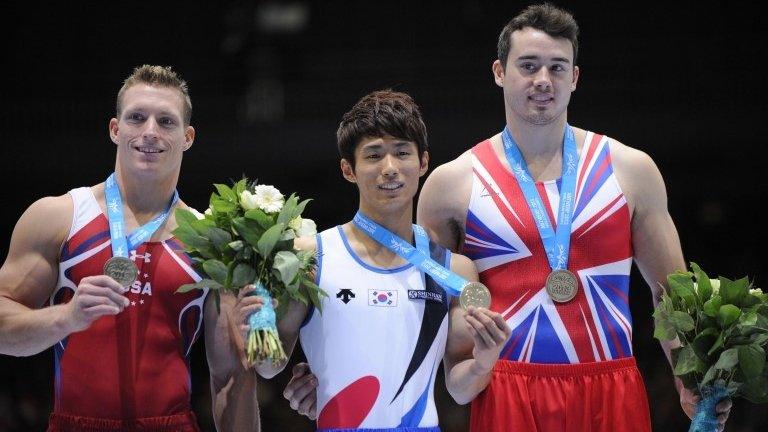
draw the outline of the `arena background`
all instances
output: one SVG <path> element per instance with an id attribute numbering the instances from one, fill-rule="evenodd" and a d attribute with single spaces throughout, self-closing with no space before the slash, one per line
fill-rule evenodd
<path id="1" fill-rule="evenodd" d="M 421 107 L 428 126 L 432 168 L 451 159 L 503 127 L 503 101 L 490 73 L 499 30 L 526 3 L 474 1 L 430 3 L 412 2 L 101 2 L 13 3 L 2 7 L 3 80 L 0 89 L 0 170 L 3 188 L 0 256 L 5 257 L 14 223 L 27 206 L 42 196 L 63 194 L 72 187 L 99 183 L 112 171 L 115 147 L 108 139 L 107 122 L 114 114 L 115 94 L 133 67 L 144 63 L 171 65 L 190 83 L 197 137 L 185 159 L 178 190 L 190 205 L 205 209 L 212 182 L 226 182 L 244 174 L 315 200 L 306 211 L 322 229 L 349 220 L 356 206 L 356 190 L 340 178 L 334 135 L 340 116 L 360 97 L 373 89 L 392 88 L 411 93 Z M 676 222 L 687 259 L 696 261 L 711 272 L 738 277 L 748 275 L 765 287 L 765 236 L 757 206 L 766 198 L 765 141 L 765 36 L 751 2 L 593 2 L 557 2 L 573 12 L 581 27 L 579 64 L 582 74 L 569 111 L 570 123 L 606 134 L 652 155 L 666 179 L 671 213 Z M 29 358 L 0 357 L 0 431 L 43 431 L 52 405 L 53 356 L 50 350 Z M 688 423 L 679 406 L 669 368 L 653 337 L 649 289 L 635 271 L 631 300 L 634 319 L 634 350 L 647 385 L 655 431 L 684 431 Z M 288 374 L 258 384 L 264 431 L 311 431 L 313 423 L 292 413 L 281 395 Z M 192 358 L 193 404 L 204 430 L 212 430 L 208 377 L 203 344 L 199 340 Z M 768 428 L 767 408 L 737 400 L 726 431 L 756 431 Z M 467 408 L 454 405 L 440 381 L 436 388 L 443 431 L 466 431 Z"/>

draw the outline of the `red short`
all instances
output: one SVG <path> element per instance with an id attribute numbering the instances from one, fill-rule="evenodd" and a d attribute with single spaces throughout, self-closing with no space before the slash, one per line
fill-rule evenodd
<path id="1" fill-rule="evenodd" d="M 194 413 L 187 412 L 180 414 L 167 416 L 135 419 L 131 420 L 122 420 L 95 418 L 52 413 L 49 420 L 48 432 L 200 432 Z"/>
<path id="2" fill-rule="evenodd" d="M 477 432 L 541 431 L 546 432 L 569 431 L 651 431 L 650 416 L 645 387 L 634 357 L 610 361 L 576 364 L 534 364 L 499 360 L 494 368 L 489 386 L 473 401 L 471 408 L 470 431 Z"/>

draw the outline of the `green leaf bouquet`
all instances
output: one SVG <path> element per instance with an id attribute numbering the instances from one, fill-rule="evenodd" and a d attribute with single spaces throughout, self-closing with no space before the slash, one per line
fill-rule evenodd
<path id="1" fill-rule="evenodd" d="M 216 192 L 212 192 L 209 208 L 202 214 L 184 209 L 177 209 L 175 213 L 178 227 L 173 233 L 183 243 L 186 251 L 204 277 L 198 283 L 182 285 L 177 292 L 185 292 L 195 289 L 211 289 L 218 309 L 220 304 L 220 290 L 229 290 L 235 293 L 248 284 L 256 285 L 255 295 L 264 297 L 264 306 L 248 318 L 249 329 L 246 344 L 247 359 L 252 364 L 269 359 L 274 363 L 287 359 L 276 330 L 276 322 L 284 313 L 291 299 L 307 304 L 311 303 L 321 311 L 321 297 L 328 295 L 314 283 L 316 259 L 315 251 L 301 251 L 294 248 L 294 238 L 317 233 L 314 222 L 301 216 L 309 200 L 300 201 L 294 193 L 286 199 L 274 186 L 256 184 L 244 178 L 230 186 L 215 183 Z M 272 298 L 278 299 L 276 311 L 272 305 Z"/>
<path id="2" fill-rule="evenodd" d="M 702 398 L 689 431 L 713 431 L 717 428 L 715 405 L 724 398 L 743 397 L 755 403 L 768 403 L 768 369 L 766 365 L 766 347 L 768 343 L 768 295 L 753 286 L 747 278 L 732 280 L 721 276 L 712 280 L 696 263 L 691 263 L 692 271 L 672 274 L 667 277 L 669 292 L 664 294 L 654 313 L 655 325 L 654 337 L 662 341 L 679 340 L 681 346 L 672 350 L 673 374 L 681 379 L 685 387 L 701 394 Z"/>

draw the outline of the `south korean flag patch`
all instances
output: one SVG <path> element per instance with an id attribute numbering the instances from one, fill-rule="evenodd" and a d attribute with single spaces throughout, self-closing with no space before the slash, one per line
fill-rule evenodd
<path id="1" fill-rule="evenodd" d="M 369 289 L 368 304 L 369 306 L 388 307 L 397 307 L 397 296 L 398 292 L 394 290 L 381 290 Z"/>

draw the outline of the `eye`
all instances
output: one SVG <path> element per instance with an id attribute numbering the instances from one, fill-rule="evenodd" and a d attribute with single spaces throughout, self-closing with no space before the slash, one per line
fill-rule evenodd
<path id="1" fill-rule="evenodd" d="M 366 159 L 376 160 L 375 159 L 380 159 L 380 155 L 376 153 L 372 153 L 368 155 L 367 154 Z"/>
<path id="2" fill-rule="evenodd" d="M 145 120 L 145 118 L 143 114 L 136 112 L 132 112 L 134 113 L 129 113 L 127 117 L 128 120 L 134 122 L 140 122 Z"/>
<path id="3" fill-rule="evenodd" d="M 556 64 L 551 67 L 551 69 L 552 71 L 557 72 L 562 72 L 566 71 L 566 69 L 564 65 L 560 64 Z"/>
<path id="4" fill-rule="evenodd" d="M 525 62 L 520 65 L 521 69 L 522 69 L 529 72 L 533 72 L 537 70 L 539 68 L 533 63 L 529 62 Z"/>
<path id="5" fill-rule="evenodd" d="M 397 152 L 398 156 L 407 156 L 411 154 L 409 151 L 402 150 Z"/>
<path id="6" fill-rule="evenodd" d="M 175 124 L 175 122 L 172 118 L 168 117 L 163 117 L 159 119 L 158 123 L 164 126 L 171 126 Z"/>

